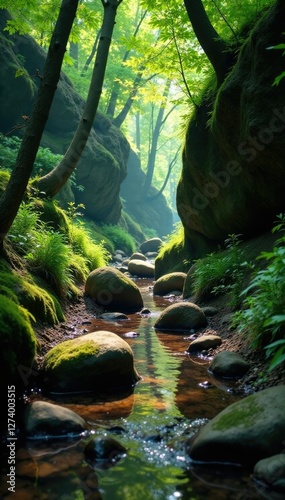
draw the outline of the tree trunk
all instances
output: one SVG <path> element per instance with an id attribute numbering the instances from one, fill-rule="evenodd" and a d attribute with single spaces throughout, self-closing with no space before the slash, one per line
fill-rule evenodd
<path id="1" fill-rule="evenodd" d="M 63 0 L 61 4 L 60 10 L 51 40 L 42 76 L 40 76 L 40 83 L 36 99 L 16 160 L 15 165 L 5 191 L 0 199 L 0 252 L 2 252 L 4 239 L 10 228 L 17 213 L 25 192 L 28 183 L 44 129 L 60 75 L 61 67 L 69 36 L 76 13 L 78 4 L 78 0 Z"/>
<path id="2" fill-rule="evenodd" d="M 171 82 L 169 78 L 166 83 L 163 95 L 163 100 L 160 107 L 157 117 L 155 126 L 153 132 L 150 151 L 148 159 L 147 171 L 143 187 L 142 188 L 142 197 L 144 201 L 150 189 L 153 177 L 154 171 L 155 163 L 157 148 L 158 141 L 162 125 L 163 125 L 163 117 L 165 109 L 165 102 L 167 99 Z"/>
<path id="3" fill-rule="evenodd" d="M 69 53 L 72 58 L 74 62 L 74 66 L 77 70 L 78 68 L 78 54 L 79 50 L 78 43 L 75 43 L 71 42 L 70 44 Z"/>
<path id="4" fill-rule="evenodd" d="M 133 101 L 138 91 L 138 89 L 142 80 L 142 75 L 145 68 L 143 67 L 142 67 L 136 77 L 134 81 L 133 87 L 129 96 L 124 106 L 120 112 L 117 116 L 112 122 L 116 127 L 120 128 L 125 119 L 129 112 L 133 103 Z"/>
<path id="5" fill-rule="evenodd" d="M 91 63 L 94 56 L 96 52 L 99 40 L 101 33 L 101 28 L 97 33 L 92 49 L 90 54 L 86 61 L 81 73 L 81 76 L 84 76 L 88 68 Z"/>
<path id="6" fill-rule="evenodd" d="M 225 41 L 220 37 L 212 25 L 207 15 L 203 5 L 202 0 L 184 0 L 184 4 L 187 10 L 188 16 L 196 36 L 201 46 L 205 52 L 214 69 L 216 74 L 217 82 L 220 83 L 223 81 L 232 61 L 230 54 L 229 48 Z"/>
<path id="7" fill-rule="evenodd" d="M 37 184 L 39 190 L 45 193 L 46 197 L 53 198 L 65 184 L 75 169 L 79 161 L 88 139 L 95 117 L 101 95 L 112 35 L 115 22 L 117 8 L 122 0 L 102 0 L 104 10 L 104 14 L 99 44 L 88 94 L 83 113 L 77 129 L 65 155 L 58 165 L 50 172 L 39 180 Z"/>
<path id="8" fill-rule="evenodd" d="M 114 118 L 115 110 L 120 90 L 121 84 L 116 80 L 115 79 L 113 86 L 106 113 L 106 115 L 110 117 L 110 118 Z M 133 34 L 134 39 L 137 35 L 139 31 L 141 25 L 147 13 L 146 9 L 144 12 L 143 11 L 139 20 L 136 25 L 136 27 Z M 123 67 L 125 62 L 128 60 L 131 50 L 132 49 L 130 49 L 126 51 L 122 60 L 121 67 Z"/>

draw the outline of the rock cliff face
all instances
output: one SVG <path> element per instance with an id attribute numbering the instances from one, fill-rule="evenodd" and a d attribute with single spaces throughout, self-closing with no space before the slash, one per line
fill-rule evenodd
<path id="1" fill-rule="evenodd" d="M 183 169 L 177 192 L 177 208 L 185 229 L 186 243 L 189 248 L 190 257 L 197 258 L 210 252 L 226 239 L 229 234 L 242 234 L 244 240 L 271 228 L 277 214 L 285 211 L 285 78 L 277 87 L 273 85 L 274 80 L 285 68 L 282 50 L 274 50 L 269 48 L 285 41 L 284 32 L 285 3 L 278 0 L 260 19 L 246 38 L 241 48 L 236 62 L 219 89 L 207 93 L 189 122 L 183 155 Z"/>

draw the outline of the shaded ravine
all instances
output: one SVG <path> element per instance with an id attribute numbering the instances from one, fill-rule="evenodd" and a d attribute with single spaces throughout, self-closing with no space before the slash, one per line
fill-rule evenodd
<path id="1" fill-rule="evenodd" d="M 183 445 L 186 439 L 190 437 L 209 419 L 242 396 L 234 394 L 227 385 L 222 387 L 207 373 L 208 361 L 185 353 L 189 342 L 186 335 L 172 335 L 155 331 L 152 325 L 160 311 L 174 300 L 161 297 L 153 297 L 151 288 L 152 282 L 148 280 L 137 280 L 143 296 L 145 307 L 151 310 L 151 315 L 132 314 L 125 320 L 115 322 L 93 319 L 88 327 L 88 331 L 109 330 L 122 336 L 132 346 L 137 370 L 142 378 L 134 389 L 120 394 L 86 395 L 82 396 L 43 395 L 36 391 L 28 396 L 33 400 L 42 399 L 68 407 L 84 418 L 89 424 L 91 431 L 80 439 L 69 439 L 49 441 L 30 440 L 17 442 L 16 492 L 12 499 L 66 500 L 73 499 L 138 500 L 213 499 L 253 499 L 266 498 L 250 481 L 248 473 L 240 468 L 220 468 L 216 470 L 208 466 L 193 466 L 184 451 Z M 86 463 L 83 449 L 90 438 L 90 433 L 99 436 L 112 436 L 123 444 L 127 450 L 126 456 L 113 466 Z M 7 479 L 3 473 L 1 491 L 3 499 L 10 497 L 4 483 Z M 136 332 L 138 336 L 130 338 L 127 332 Z"/>

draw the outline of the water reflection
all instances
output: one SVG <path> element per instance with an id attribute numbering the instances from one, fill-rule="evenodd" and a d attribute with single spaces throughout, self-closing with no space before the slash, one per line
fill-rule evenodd
<path id="1" fill-rule="evenodd" d="M 127 450 L 127 455 L 109 470 L 94 469 L 85 461 L 84 450 L 88 437 L 77 441 L 52 442 L 30 441 L 18 443 L 17 464 L 17 492 L 13 496 L 13 500 L 82 500 L 142 500 L 201 500 L 214 498 L 235 500 L 261 498 L 253 486 L 248 483 L 248 475 L 239 470 L 234 472 L 224 471 L 221 476 L 215 470 L 193 467 L 184 450 L 184 441 L 195 434 L 205 422 L 239 397 L 234 395 L 215 384 L 207 371 L 208 361 L 188 354 L 186 350 L 189 342 L 184 335 L 172 335 L 153 330 L 153 324 L 161 309 L 170 304 L 173 299 L 153 298 L 149 280 L 138 280 L 144 299 L 144 305 L 152 311 L 150 315 L 131 314 L 125 321 L 107 321 L 103 319 L 92 319 L 88 331 L 108 330 L 118 334 L 128 342 L 133 349 L 136 367 L 142 378 L 131 391 L 112 394 L 53 396 L 45 399 L 70 408 L 87 421 L 91 432 L 100 437 L 117 434 L 117 438 Z M 123 337 L 129 331 L 139 334 L 135 337 Z M 7 489 L 2 487 L 1 491 L 3 498 L 8 498 Z M 2 475 L 3 485 L 7 479 Z"/>

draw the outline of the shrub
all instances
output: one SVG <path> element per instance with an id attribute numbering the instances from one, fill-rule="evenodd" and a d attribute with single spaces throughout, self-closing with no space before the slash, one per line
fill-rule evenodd
<path id="1" fill-rule="evenodd" d="M 19 368 L 23 367 L 25 370 L 30 369 L 36 353 L 36 338 L 31 325 L 32 316 L 28 311 L 7 297 L 0 295 L 0 355 L 1 377 L 1 385 L 10 384 L 19 378 Z"/>
<path id="2" fill-rule="evenodd" d="M 249 337 L 254 348 L 263 347 L 266 349 L 268 359 L 271 360 L 270 370 L 285 360 L 285 342 L 284 338 L 285 332 L 285 283 L 284 276 L 285 254 L 285 233 L 276 241 L 276 245 L 271 252 L 262 252 L 258 258 L 264 260 L 267 265 L 256 273 L 249 285 L 241 294 L 244 298 L 243 305 L 243 310 L 237 312 L 232 323 L 239 328 L 238 329 Z M 281 231 L 285 232 L 285 216 L 280 214 L 278 224 L 273 228 L 273 232 Z"/>
<path id="3" fill-rule="evenodd" d="M 112 225 L 102 225 L 102 231 L 103 235 L 107 237 L 111 241 L 114 246 L 114 249 L 120 249 L 124 251 L 127 255 L 131 255 L 135 251 L 136 247 L 135 241 L 133 237 L 129 234 L 122 228 L 118 226 Z"/>
<path id="4" fill-rule="evenodd" d="M 197 297 L 201 299 L 211 293 L 216 294 L 229 294 L 229 303 L 234 309 L 241 303 L 240 295 L 243 286 L 245 273 L 250 265 L 245 260 L 244 253 L 239 247 L 239 235 L 232 234 L 225 240 L 226 250 L 216 253 L 211 254 L 202 259 L 197 260 L 194 265 L 191 279 L 192 283 L 192 291 Z"/>
<path id="5" fill-rule="evenodd" d="M 32 272 L 37 274 L 45 279 L 52 287 L 61 298 L 74 291 L 74 281 L 69 266 L 70 251 L 65 238 L 61 233 L 50 231 L 46 231 L 44 232 L 38 232 L 35 236 L 33 251 L 29 252 L 26 256 L 28 266 Z"/>
<path id="6" fill-rule="evenodd" d="M 104 248 L 103 243 L 96 243 L 92 241 L 91 234 L 89 230 L 82 224 L 74 222 L 69 226 L 69 233 L 70 243 L 74 252 L 76 255 L 80 254 L 84 257 L 86 262 L 85 265 L 87 268 L 87 272 L 97 268 L 102 267 L 106 265 L 109 259 L 109 255 L 108 251 Z"/>

